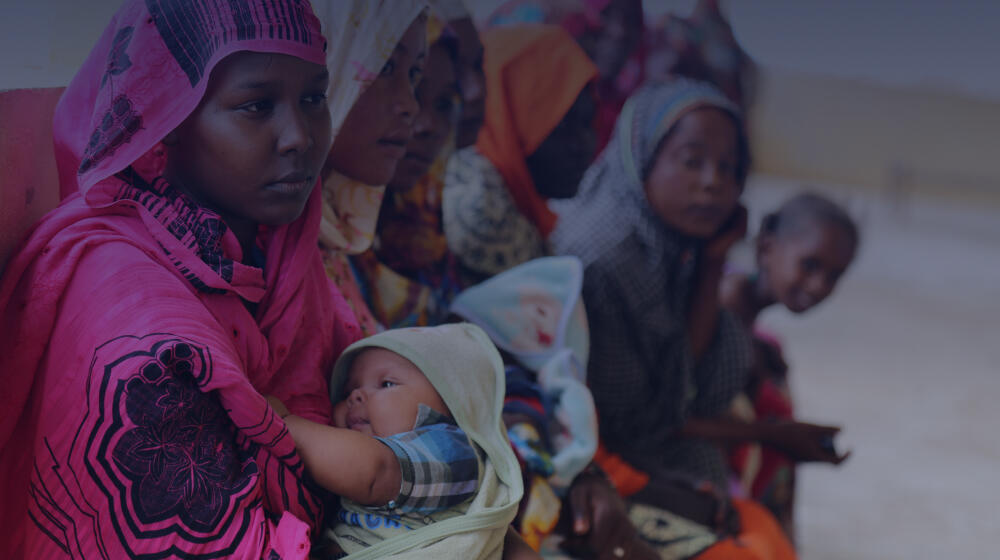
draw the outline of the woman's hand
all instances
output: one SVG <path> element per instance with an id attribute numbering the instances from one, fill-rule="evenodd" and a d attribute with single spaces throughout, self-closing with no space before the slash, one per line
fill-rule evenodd
<path id="1" fill-rule="evenodd" d="M 564 515 L 568 516 L 570 524 L 569 533 L 563 545 L 567 550 L 581 553 L 585 556 L 602 560 L 637 559 L 658 559 L 658 554 L 643 541 L 629 519 L 624 502 L 608 482 L 598 475 L 584 472 L 575 479 L 567 497 L 568 512 L 564 507 Z"/>
<path id="2" fill-rule="evenodd" d="M 781 421 L 770 425 L 766 428 L 767 436 L 762 442 L 772 445 L 787 454 L 797 462 L 823 462 L 838 465 L 844 461 L 850 456 L 850 452 L 843 454 L 838 454 L 833 445 L 833 438 L 840 431 L 840 427 L 825 426 L 793 421 Z"/>
<path id="3" fill-rule="evenodd" d="M 697 482 L 688 476 L 678 473 L 662 473 L 633 496 L 634 501 L 667 511 L 713 530 L 721 536 L 736 535 L 740 529 L 740 521 L 738 513 L 731 505 L 729 498 L 722 490 L 707 482 Z"/>
<path id="4" fill-rule="evenodd" d="M 713 263 L 720 263 L 725 261 L 727 254 L 730 248 L 746 236 L 748 224 L 748 214 L 746 208 L 740 203 L 734 210 L 732 215 L 722 227 L 707 243 L 704 250 L 704 256 L 707 261 Z"/>

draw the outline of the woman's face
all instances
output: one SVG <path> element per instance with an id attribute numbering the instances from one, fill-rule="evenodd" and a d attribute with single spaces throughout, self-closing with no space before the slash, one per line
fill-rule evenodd
<path id="1" fill-rule="evenodd" d="M 369 185 L 384 185 L 391 179 L 397 164 L 406 152 L 414 120 L 419 110 L 415 95 L 415 88 L 422 78 L 426 49 L 426 20 L 421 17 L 413 22 L 402 37 L 376 79 L 368 86 L 353 105 L 335 139 L 327 165 L 337 172 Z"/>
<path id="2" fill-rule="evenodd" d="M 388 185 L 391 189 L 402 191 L 409 189 L 423 176 L 427 173 L 431 165 L 440 152 L 454 127 L 459 104 L 455 67 L 448 49 L 439 43 L 430 48 L 424 77 L 417 89 L 416 95 L 420 108 L 418 115 L 414 121 L 412 137 L 408 143 L 406 153 L 397 166 L 393 178 Z"/>
<path id="3" fill-rule="evenodd" d="M 596 102 L 590 88 L 586 87 L 560 122 L 532 154 L 526 158 L 526 164 L 539 194 L 545 198 L 570 198 L 575 196 L 582 178 L 594 156 L 596 145 L 596 134 L 593 128 L 593 122 L 596 112 Z"/>
<path id="4" fill-rule="evenodd" d="M 720 109 L 704 108 L 689 112 L 679 120 L 660 147 L 645 182 L 647 200 L 658 217 L 668 226 L 685 235 L 697 238 L 709 238 L 719 231 L 736 207 L 742 187 L 738 180 L 738 131 L 734 119 Z"/>
<path id="5" fill-rule="evenodd" d="M 289 223 L 298 217 L 318 179 L 331 142 L 331 122 L 325 94 L 328 81 L 327 68 L 289 55 L 243 51 L 228 56 L 212 70 L 203 100 L 192 114 L 163 140 L 167 147 L 166 178 L 200 204 L 217 212 L 231 229 L 250 231 L 258 224 L 277 225 Z"/>
<path id="6" fill-rule="evenodd" d="M 456 146 L 459 150 L 475 143 L 485 118 L 485 76 L 483 68 L 484 49 L 475 26 L 469 17 L 448 22 L 458 38 L 458 53 L 459 71 L 458 80 L 462 98 L 461 116 L 456 130 Z"/>
<path id="7" fill-rule="evenodd" d="M 779 234 L 767 234 L 761 237 L 758 246 L 758 263 L 761 278 L 773 298 L 794 313 L 804 312 L 825 300 L 832 292 L 840 278 L 853 260 L 855 249 L 853 237 L 843 228 L 833 224 L 812 223 L 793 233 Z"/>

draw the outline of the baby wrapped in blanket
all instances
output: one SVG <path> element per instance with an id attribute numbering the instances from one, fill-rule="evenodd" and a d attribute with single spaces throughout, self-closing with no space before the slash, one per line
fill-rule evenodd
<path id="1" fill-rule="evenodd" d="M 523 490 L 519 467 L 506 436 L 501 417 L 505 387 L 504 369 L 499 353 L 482 330 L 468 323 L 436 327 L 390 330 L 362 340 L 347 348 L 335 366 L 330 385 L 334 404 L 334 426 L 325 426 L 291 415 L 283 415 L 307 469 L 318 483 L 340 496 L 340 510 L 332 516 L 324 536 L 350 558 L 381 558 L 404 554 L 408 558 L 500 558 L 507 527 L 515 515 Z M 281 405 L 271 400 L 281 414 Z"/>

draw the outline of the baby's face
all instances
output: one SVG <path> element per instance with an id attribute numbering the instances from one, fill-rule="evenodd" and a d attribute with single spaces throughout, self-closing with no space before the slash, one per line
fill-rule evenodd
<path id="1" fill-rule="evenodd" d="M 352 363 L 344 389 L 345 399 L 335 405 L 333 414 L 334 426 L 351 429 L 373 436 L 385 437 L 412 430 L 417 417 L 419 404 L 425 404 L 441 414 L 449 415 L 448 409 L 430 382 L 416 366 L 405 358 L 391 351 L 379 348 L 370 348 L 361 352 Z"/>

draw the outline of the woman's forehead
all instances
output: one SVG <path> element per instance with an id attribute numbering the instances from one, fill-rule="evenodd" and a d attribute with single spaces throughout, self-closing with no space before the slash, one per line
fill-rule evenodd
<path id="1" fill-rule="evenodd" d="M 716 147 L 728 150 L 735 150 L 737 142 L 737 129 L 732 117 L 724 110 L 713 107 L 702 107 L 687 112 L 680 117 L 667 135 L 667 144 L 676 147 L 691 145 L 699 147 Z"/>
<path id="2" fill-rule="evenodd" d="M 330 77 L 326 66 L 307 61 L 291 55 L 248 51 L 240 51 L 227 56 L 214 68 L 210 77 L 209 90 L 222 86 L 238 89 L 256 89 L 267 86 L 280 85 L 287 82 L 325 82 Z"/>

